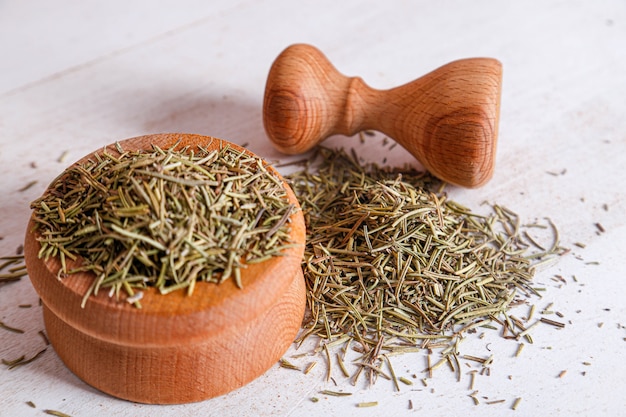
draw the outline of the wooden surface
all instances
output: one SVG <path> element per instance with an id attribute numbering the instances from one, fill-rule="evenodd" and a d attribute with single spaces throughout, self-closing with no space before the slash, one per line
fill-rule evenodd
<path id="1" fill-rule="evenodd" d="M 304 279 L 300 265 L 304 250 L 305 228 L 302 212 L 297 211 L 291 216 L 289 238 L 295 244 L 280 255 L 261 263 L 249 265 L 241 271 L 241 289 L 231 279 L 219 285 L 198 282 L 191 297 L 183 289 L 164 296 L 152 287 L 145 291 L 139 308 L 111 297 L 104 291 L 92 297 L 81 307 L 83 297 L 96 277 L 91 273 L 76 273 L 61 280 L 57 279 L 61 264 L 57 258 L 41 259 L 37 256 L 41 247 L 37 239 L 34 220 L 30 221 L 25 237 L 24 250 L 30 278 L 42 301 L 47 335 L 59 357 L 80 378 L 98 389 L 122 399 L 151 404 L 178 404 L 198 401 L 224 394 L 242 386 L 259 376 L 279 360 L 295 339 L 302 321 L 305 305 Z M 185 134 L 145 135 L 118 142 L 127 151 L 152 150 L 152 144 L 161 148 L 201 146 L 209 152 L 227 146 L 243 152 L 239 146 L 216 138 Z M 289 203 L 299 207 L 298 202 L 290 188 L 285 188 Z M 115 147 L 111 144 L 106 151 L 115 156 Z M 78 161 L 95 160 L 92 153 Z"/>
<path id="2" fill-rule="evenodd" d="M 489 332 L 484 339 L 467 338 L 460 353 L 487 357 L 494 354 L 491 376 L 477 376 L 474 389 L 479 391 L 480 405 L 473 405 L 466 372 L 459 383 L 444 365 L 423 386 L 425 356 L 418 354 L 392 358 L 395 372 L 415 382 L 396 391 L 390 381 L 381 379 L 370 389 L 364 382 L 353 386 L 335 371 L 336 384 L 327 381 L 323 356 L 292 357 L 310 351 L 311 346 L 292 347 L 285 357 L 303 368 L 316 359 L 319 363 L 308 375 L 276 366 L 248 385 L 224 396 L 198 403 L 176 406 L 150 406 L 114 399 L 91 388 L 72 374 L 50 347 L 33 363 L 10 371 L 0 366 L 0 416 L 42 416 L 42 409 L 55 409 L 71 415 L 162 416 L 220 415 L 224 416 L 407 415 L 561 416 L 624 415 L 626 321 L 623 252 L 626 245 L 626 75 L 626 4 L 622 0 L 499 2 L 492 1 L 400 2 L 322 0 L 313 2 L 163 0 L 157 5 L 146 0 L 120 2 L 14 1 L 0 2 L 0 234 L 0 254 L 11 254 L 21 244 L 30 214 L 29 205 L 70 162 L 117 139 L 159 132 L 191 132 L 224 138 L 247 146 L 265 159 L 287 161 L 301 158 L 283 156 L 272 147 L 263 130 L 262 105 L 266 76 L 275 57 L 290 44 L 304 42 L 317 46 L 343 74 L 360 76 L 376 89 L 388 89 L 408 82 L 449 61 L 476 56 L 494 57 L 503 63 L 503 83 L 496 167 L 492 180 L 479 189 L 448 188 L 449 197 L 480 212 L 482 201 L 498 202 L 517 212 L 528 223 L 548 217 L 559 227 L 562 244 L 573 250 L 556 265 L 537 274 L 536 282 L 547 289 L 536 303 L 538 311 L 552 304 L 567 325 L 560 331 L 544 325 L 533 329 L 533 341 L 515 358 L 517 345 Z M 37 332 L 43 328 L 42 310 L 28 278 L 0 287 L 0 321 L 24 330 L 23 335 L 0 329 L 0 358 L 31 357 L 45 346 Z M 329 138 L 329 143 L 353 147 L 367 160 L 397 165 L 415 160 L 404 150 L 375 135 L 362 144 L 358 138 Z M 333 397 L 319 393 L 326 389 L 352 392 L 350 397 Z M 379 401 L 377 407 L 355 408 L 362 401 Z M 523 398 L 515 412 L 509 408 L 517 397 Z M 18 191 L 32 180 L 38 182 L 26 191 Z M 558 273 L 567 284 L 554 279 Z"/>
<path id="3" fill-rule="evenodd" d="M 293 154 L 304 153 L 331 136 L 340 134 L 351 136 L 364 131 L 379 131 L 403 146 L 432 174 L 449 183 L 466 187 L 478 187 L 485 184 L 493 175 L 496 151 L 502 75 L 501 62 L 491 58 L 469 58 L 450 62 L 407 84 L 384 91 L 370 88 L 360 77 L 346 77 L 332 65 L 319 49 L 307 44 L 294 44 L 284 50 L 273 63 L 267 78 L 263 107 L 263 122 L 269 138 L 282 153 Z"/>

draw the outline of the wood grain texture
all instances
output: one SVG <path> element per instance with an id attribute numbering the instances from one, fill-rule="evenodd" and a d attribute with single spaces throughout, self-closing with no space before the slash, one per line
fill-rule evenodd
<path id="1" fill-rule="evenodd" d="M 412 414 L 433 417 L 464 415 L 473 410 L 484 417 L 518 416 L 584 417 L 597 414 L 623 416 L 623 398 L 612 387 L 623 386 L 625 331 L 623 249 L 626 245 L 626 116 L 626 53 L 626 4 L 623 0 L 500 2 L 486 1 L 402 2 L 318 0 L 314 2 L 272 1 L 133 0 L 125 3 L 30 0 L 0 2 L 0 186 L 0 255 L 14 254 L 23 241 L 30 213 L 29 204 L 72 161 L 117 139 L 155 132 L 191 132 L 212 135 L 244 144 L 260 156 L 284 165 L 303 157 L 280 155 L 266 138 L 262 123 L 262 99 L 269 68 L 280 51 L 293 42 L 305 42 L 318 46 L 344 74 L 361 76 L 369 85 L 384 88 L 396 87 L 455 59 L 476 56 L 498 57 L 505 69 L 494 178 L 479 189 L 446 187 L 448 198 L 483 213 L 482 201 L 499 203 L 519 213 L 521 223 L 549 218 L 560 228 L 562 243 L 573 250 L 555 266 L 538 272 L 536 282 L 547 289 L 536 302 L 538 311 L 552 302 L 568 324 L 562 331 L 539 325 L 533 331 L 534 345 L 527 344 L 520 357 L 514 357 L 517 343 L 485 329 L 485 338 L 468 337 L 461 347 L 461 354 L 495 358 L 491 376 L 475 379 L 482 403 L 476 407 L 466 395 L 469 375 L 464 372 L 460 384 L 444 365 L 428 381 L 428 388 L 418 387 L 427 360 L 425 351 L 389 357 L 398 376 L 419 378 L 396 393 L 392 382 L 380 377 L 371 388 L 362 376 L 356 386 L 333 369 L 333 381 L 327 381 L 324 355 L 303 356 L 318 345 L 292 345 L 283 356 L 302 369 L 315 360 L 319 364 L 307 375 L 275 366 L 245 387 L 206 401 L 174 406 L 139 405 L 116 399 L 86 386 L 67 369 L 51 347 L 33 363 L 10 370 L 0 366 L 1 416 L 42 417 L 42 409 L 55 409 L 73 416 L 160 417 L 353 416 L 406 415 L 408 401 L 413 402 Z M 30 358 L 46 346 L 38 332 L 44 328 L 43 317 L 30 279 L 0 285 L 0 318 L 5 323 L 25 330 L 24 335 L 0 330 L 0 359 Z M 382 133 L 360 142 L 357 137 L 332 136 L 324 144 L 353 148 L 365 161 L 398 167 L 415 159 L 402 147 L 384 143 Z M 324 397 L 318 393 L 326 389 L 354 393 L 346 397 Z M 378 407 L 355 409 L 355 403 L 379 401 Z M 509 408 L 516 397 L 524 398 L 514 414 Z M 564 276 L 568 284 L 553 282 L 554 273 Z M 516 317 L 525 317 L 529 307 L 521 305 Z M 27 191 L 18 191 L 33 180 L 38 182 Z M 555 378 L 563 369 L 568 371 L 564 378 Z M 56 160 L 66 150 L 65 163 Z M 599 234 L 596 221 L 607 231 Z M 502 398 L 505 403 L 485 404 Z M 292 164 L 278 170 L 290 172 Z"/>
<path id="2" fill-rule="evenodd" d="M 277 57 L 270 70 L 265 89 L 263 121 L 267 134 L 279 150 L 290 155 L 307 151 L 331 135 L 338 134 L 350 136 L 364 130 L 377 130 L 397 141 L 422 163 L 427 170 L 447 182 L 466 187 L 477 187 L 483 185 L 492 177 L 495 164 L 502 77 L 502 66 L 499 61 L 489 58 L 474 58 L 455 61 L 441 67 L 410 83 L 385 91 L 369 88 L 360 77 L 347 77 L 338 72 L 322 53 L 314 47 L 306 44 L 297 44 L 289 47 Z"/>
<path id="3" fill-rule="evenodd" d="M 191 297 L 182 290 L 163 296 L 153 288 L 145 289 L 141 309 L 110 297 L 103 291 L 93 297 L 81 308 L 81 299 L 95 276 L 88 273 L 76 273 L 62 279 L 56 278 L 61 263 L 56 257 L 45 261 L 37 256 L 40 247 L 32 219 L 29 224 L 25 240 L 25 256 L 31 281 L 43 301 L 45 322 L 50 341 L 66 366 L 87 383 L 114 396 L 142 403 L 183 403 L 197 401 L 223 394 L 241 386 L 262 374 L 288 349 L 300 327 L 304 312 L 305 290 L 300 264 L 304 248 L 305 228 L 302 213 L 298 209 L 290 218 L 290 237 L 297 245 L 285 250 L 283 255 L 258 264 L 249 265 L 241 271 L 242 290 L 230 279 L 220 285 L 198 282 Z M 154 143 L 166 149 L 180 140 L 180 146 L 205 144 L 210 151 L 227 143 L 218 139 L 195 135 L 170 134 L 145 136 L 121 142 L 125 150 L 147 149 Z M 299 205 L 291 189 L 285 184 L 290 203 Z"/>

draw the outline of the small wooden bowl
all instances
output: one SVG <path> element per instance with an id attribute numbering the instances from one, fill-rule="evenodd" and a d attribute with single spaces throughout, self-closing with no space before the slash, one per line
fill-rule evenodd
<path id="1" fill-rule="evenodd" d="M 285 250 L 284 256 L 276 257 L 262 263 L 250 265 L 241 271 L 242 289 L 237 288 L 232 279 L 218 285 L 198 282 L 191 297 L 182 290 L 161 296 L 153 287 L 144 291 L 141 309 L 110 297 L 103 291 L 89 299 L 83 309 L 80 301 L 95 276 L 88 273 L 77 273 L 61 279 L 56 278 L 61 262 L 54 257 L 46 261 L 38 258 L 39 244 L 32 217 L 25 236 L 25 257 L 30 278 L 43 303 L 43 314 L 49 340 L 67 367 L 85 382 L 106 393 L 127 400 L 144 403 L 167 404 L 195 402 L 224 394 L 249 382 L 262 374 L 280 359 L 293 341 L 301 325 L 305 306 L 305 287 L 301 267 L 305 238 L 305 226 L 301 211 L 297 210 L 290 219 L 290 238 L 299 245 Z M 243 148 L 215 138 L 184 134 L 159 134 L 139 137 L 120 142 L 126 151 L 149 149 L 152 143 L 166 149 L 181 140 L 181 146 L 207 145 L 210 150 L 226 144 L 236 149 Z M 289 202 L 299 206 L 293 191 L 285 184 Z"/>

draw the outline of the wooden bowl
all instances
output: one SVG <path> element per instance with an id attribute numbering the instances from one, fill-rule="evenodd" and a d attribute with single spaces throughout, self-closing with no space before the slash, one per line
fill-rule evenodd
<path id="1" fill-rule="evenodd" d="M 85 382 L 106 393 L 127 400 L 144 403 L 167 404 L 195 402 L 224 394 L 249 382 L 262 374 L 280 359 L 293 341 L 301 325 L 305 307 L 305 287 L 301 267 L 305 238 L 305 226 L 301 211 L 297 209 L 290 219 L 290 237 L 297 245 L 285 250 L 282 256 L 251 265 L 241 271 L 242 290 L 230 279 L 221 284 L 198 282 L 191 297 L 181 290 L 163 296 L 153 288 L 144 291 L 141 309 L 110 297 L 103 291 L 89 299 L 83 309 L 80 302 L 94 277 L 89 273 L 77 273 L 58 280 L 60 261 L 54 257 L 47 261 L 37 258 L 40 245 L 31 217 L 25 237 L 25 257 L 30 278 L 43 303 L 43 316 L 49 340 L 66 366 Z M 166 149 L 180 140 L 181 146 L 206 145 L 211 150 L 226 144 L 238 150 L 242 147 L 215 138 L 184 134 L 160 134 L 139 137 L 120 142 L 126 151 L 149 149 L 152 143 Z M 289 201 L 299 207 L 293 191 L 285 184 Z"/>

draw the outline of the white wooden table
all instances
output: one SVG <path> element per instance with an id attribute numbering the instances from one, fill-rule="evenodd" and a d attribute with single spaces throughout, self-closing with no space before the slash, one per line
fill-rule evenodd
<path id="1" fill-rule="evenodd" d="M 109 397 L 85 385 L 63 366 L 51 347 L 34 363 L 10 371 L 0 367 L 0 416 L 41 416 L 43 409 L 55 409 L 73 416 L 199 416 L 419 415 L 440 416 L 476 412 L 486 416 L 507 415 L 550 416 L 626 415 L 626 322 L 624 260 L 626 238 L 626 3 L 620 0 L 495 2 L 483 1 L 274 1 L 130 0 L 126 1 L 8 0 L 0 4 L 0 255 L 13 254 L 23 239 L 30 203 L 70 162 L 114 140 L 155 132 L 189 132 L 216 136 L 242 144 L 269 160 L 286 160 L 270 146 L 262 127 L 261 106 L 266 74 L 276 55 L 290 43 L 305 42 L 318 46 L 345 75 L 359 75 L 374 88 L 388 88 L 403 84 L 449 61 L 463 57 L 488 56 L 500 59 L 505 66 L 496 177 L 478 190 L 449 189 L 449 197 L 475 209 L 485 200 L 504 204 L 529 221 L 549 217 L 560 229 L 562 244 L 573 249 L 557 265 L 538 274 L 535 280 L 547 288 L 538 308 L 550 305 L 564 315 L 565 329 L 537 326 L 533 343 L 515 358 L 516 344 L 496 336 L 466 342 L 463 348 L 474 354 L 495 354 L 491 376 L 478 377 L 475 384 L 480 404 L 472 404 L 467 373 L 459 383 L 445 368 L 422 386 L 424 356 L 417 354 L 394 358 L 396 373 L 410 378 L 416 374 L 415 384 L 397 391 L 384 379 L 370 388 L 337 379 L 339 386 L 326 382 L 322 365 L 307 375 L 275 366 L 260 378 L 228 395 L 199 403 L 175 406 L 154 406 L 135 404 Z M 0 329 L 0 359 L 34 355 L 44 344 L 37 331 L 44 329 L 37 297 L 27 277 L 18 282 L 0 286 L 0 321 L 25 330 L 23 335 Z M 355 138 L 332 138 L 332 143 L 356 148 L 366 159 L 400 164 L 412 160 L 400 146 L 382 156 L 379 137 L 363 145 Z M 319 394 L 322 389 L 349 390 L 353 396 L 337 398 Z M 379 401 L 375 408 L 355 408 L 361 401 Z M 560 285 L 552 279 L 558 273 L 568 282 Z M 24 192 L 18 190 L 35 179 L 37 183 Z M 522 398 L 516 411 L 510 408 L 517 397 Z M 284 357 L 300 353 L 292 349 Z"/>

